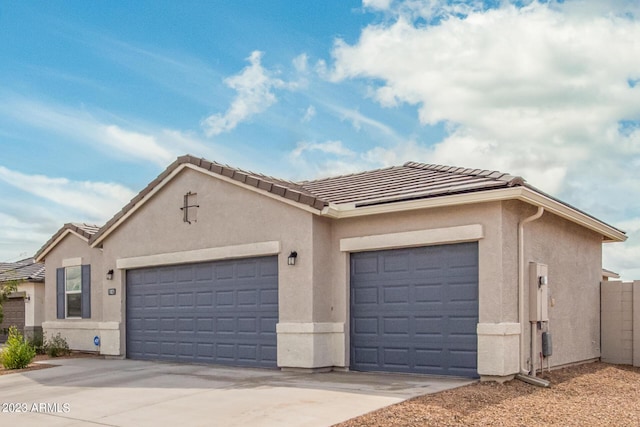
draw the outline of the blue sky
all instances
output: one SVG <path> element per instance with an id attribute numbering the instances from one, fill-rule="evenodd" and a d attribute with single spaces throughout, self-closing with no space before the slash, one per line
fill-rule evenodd
<path id="1" fill-rule="evenodd" d="M 0 262 L 30 256 L 65 222 L 104 223 L 180 154 L 189 153 L 238 167 L 289 179 L 306 179 L 394 165 L 408 160 L 490 169 L 521 175 L 530 183 L 628 232 L 629 242 L 605 246 L 604 266 L 622 273 L 626 279 L 640 278 L 640 159 L 640 8 L 637 2 L 625 0 L 507 1 L 374 0 L 354 1 L 233 1 L 44 2 L 7 1 L 0 3 L 0 253 Z"/>

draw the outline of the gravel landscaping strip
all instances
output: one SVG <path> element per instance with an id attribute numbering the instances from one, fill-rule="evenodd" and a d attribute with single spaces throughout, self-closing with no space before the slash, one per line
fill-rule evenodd
<path id="1" fill-rule="evenodd" d="M 552 382 L 551 388 L 540 388 L 515 380 L 503 384 L 493 383 L 478 383 L 434 394 L 425 395 L 366 414 L 337 425 L 341 427 L 372 426 L 588 426 L 640 426 L 640 368 L 596 362 L 555 370 L 542 376 Z"/>

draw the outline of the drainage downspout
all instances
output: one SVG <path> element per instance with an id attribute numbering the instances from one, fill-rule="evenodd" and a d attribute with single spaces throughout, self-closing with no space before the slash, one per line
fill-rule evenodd
<path id="1" fill-rule="evenodd" d="M 526 354 L 524 337 L 525 331 L 525 324 L 524 291 L 524 274 L 525 269 L 524 262 L 524 225 L 540 218 L 544 212 L 544 208 L 539 205 L 538 210 L 535 214 L 520 221 L 518 229 L 518 297 L 519 301 L 518 313 L 518 317 L 520 325 L 520 373 L 517 377 L 522 380 L 539 386 L 548 387 L 549 383 L 543 380 L 535 378 L 529 376 L 529 371 L 525 369 L 525 354 Z"/>

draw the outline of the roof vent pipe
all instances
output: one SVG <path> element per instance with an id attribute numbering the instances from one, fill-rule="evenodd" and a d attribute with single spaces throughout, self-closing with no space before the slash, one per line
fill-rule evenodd
<path id="1" fill-rule="evenodd" d="M 524 225 L 540 218 L 544 214 L 544 209 L 542 206 L 538 206 L 538 210 L 535 214 L 520 221 L 518 229 L 518 297 L 519 301 L 518 314 L 518 318 L 520 325 L 520 375 L 528 375 L 529 371 L 525 367 L 526 362 L 525 357 L 526 353 L 524 336 L 525 332 L 524 305 L 524 272 L 525 268 L 524 263 Z"/>

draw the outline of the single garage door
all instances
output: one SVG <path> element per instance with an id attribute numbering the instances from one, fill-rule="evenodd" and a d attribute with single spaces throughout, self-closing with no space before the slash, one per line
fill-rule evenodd
<path id="1" fill-rule="evenodd" d="M 277 257 L 262 257 L 258 258 L 139 269 L 127 271 L 127 357 L 134 359 L 144 359 L 223 364 L 243 366 L 276 367 L 276 324 L 278 320 L 278 280 Z"/>
<path id="2" fill-rule="evenodd" d="M 351 254 L 351 370 L 402 372 L 471 377 L 477 377 L 477 344 L 476 327 L 478 320 L 478 242 L 358 253 Z"/>
<path id="3" fill-rule="evenodd" d="M 23 296 L 6 299 L 2 306 L 4 317 L 2 323 L 0 323 L 0 342 L 5 343 L 8 337 L 8 331 L 9 327 L 14 326 L 18 329 L 20 333 L 23 333 L 25 325 L 25 301 Z"/>

